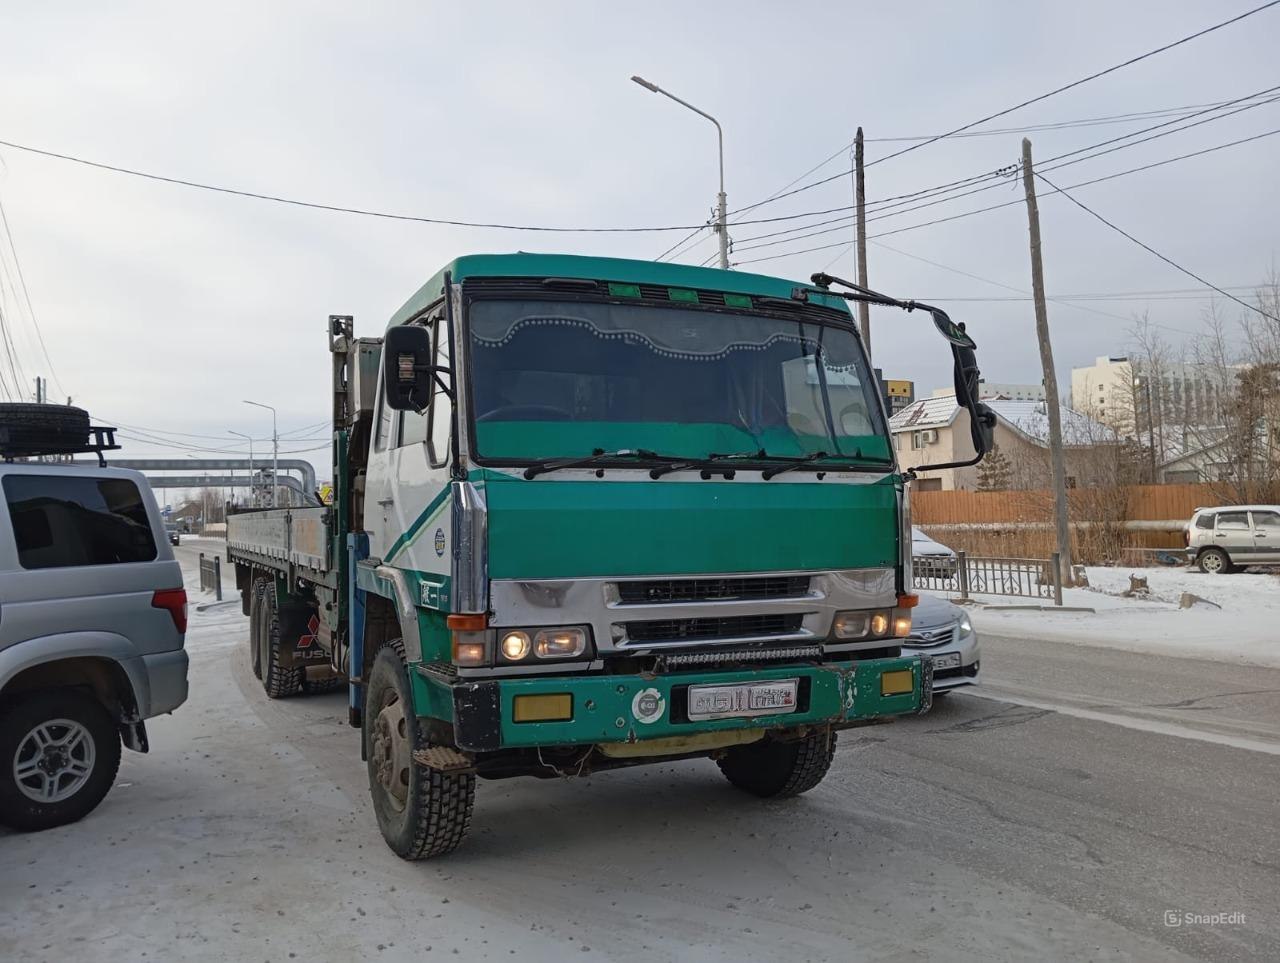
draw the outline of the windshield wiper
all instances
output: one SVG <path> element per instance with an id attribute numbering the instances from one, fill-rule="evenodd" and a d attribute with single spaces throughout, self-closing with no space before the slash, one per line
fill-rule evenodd
<path id="1" fill-rule="evenodd" d="M 681 461 L 674 456 L 663 455 L 644 449 L 621 449 L 612 451 L 596 448 L 590 456 L 541 462 L 527 467 L 523 473 L 523 477 L 530 480 L 542 474 L 566 468 L 585 467 L 614 459 L 634 460 L 640 462 L 656 462 L 664 464 Z"/>
<path id="2" fill-rule="evenodd" d="M 705 457 L 676 461 L 654 468 L 650 472 L 650 477 L 655 480 L 671 472 L 703 467 L 725 461 L 738 460 L 768 460 L 772 458 L 761 448 L 754 452 L 726 453 L 710 453 Z"/>
<path id="3" fill-rule="evenodd" d="M 819 451 L 798 458 L 788 459 L 786 464 L 777 466 L 764 470 L 761 474 L 762 480 L 769 480 L 782 473 L 790 471 L 809 463 L 830 457 L 827 452 Z"/>

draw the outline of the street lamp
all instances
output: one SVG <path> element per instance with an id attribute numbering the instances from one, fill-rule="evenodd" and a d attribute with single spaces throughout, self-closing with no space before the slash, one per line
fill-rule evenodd
<path id="1" fill-rule="evenodd" d="M 643 78 L 632 75 L 632 81 L 652 92 L 661 94 L 711 121 L 716 126 L 719 148 L 719 191 L 717 201 L 717 214 L 715 230 L 719 237 L 719 259 L 721 269 L 728 269 L 727 201 L 724 182 L 723 132 L 720 123 L 711 115 Z"/>
<path id="2" fill-rule="evenodd" d="M 271 507 L 276 509 L 278 500 L 278 438 L 276 409 L 272 406 L 254 401 L 244 400 L 246 404 L 270 410 L 273 417 L 273 430 L 272 439 L 273 447 Z"/>
<path id="3" fill-rule="evenodd" d="M 253 443 L 253 438 L 247 434 L 232 430 L 228 430 L 229 433 L 247 439 L 249 446 L 249 456 L 250 507 L 257 507 L 253 499 L 254 487 Z"/>

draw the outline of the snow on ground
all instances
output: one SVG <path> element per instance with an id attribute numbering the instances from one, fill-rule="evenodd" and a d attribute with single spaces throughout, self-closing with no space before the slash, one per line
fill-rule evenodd
<path id="1" fill-rule="evenodd" d="M 974 596 L 982 604 L 974 607 L 971 617 L 979 631 L 1002 636 L 1021 636 L 1071 644 L 1094 645 L 1154 654 L 1214 659 L 1243 664 L 1280 666 L 1280 575 L 1242 573 L 1212 576 L 1179 568 L 1111 568 L 1088 566 L 1089 588 L 1064 589 L 1064 606 L 1092 607 L 1096 612 L 1043 611 L 1007 610 L 985 607 L 1019 604 L 1028 600 L 991 596 Z M 1148 578 L 1149 598 L 1126 598 L 1119 594 L 1128 589 L 1130 573 Z M 1178 602 L 1184 591 L 1221 605 L 1221 609 L 1203 605 L 1181 610 Z M 953 598 L 956 593 L 933 593 Z"/>

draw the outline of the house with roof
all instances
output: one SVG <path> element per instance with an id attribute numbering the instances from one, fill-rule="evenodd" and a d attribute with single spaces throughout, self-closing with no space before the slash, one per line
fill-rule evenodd
<path id="1" fill-rule="evenodd" d="M 914 487 L 916 491 L 977 490 L 980 472 L 977 466 L 929 471 L 927 465 L 966 460 L 974 456 L 968 411 L 959 407 L 953 394 L 918 400 L 890 418 L 890 428 L 900 464 L 921 469 Z M 998 416 L 994 436 L 996 446 L 1010 463 L 1013 488 L 1036 488 L 1048 483 L 1048 410 L 1046 401 L 1014 400 L 997 397 L 982 399 Z M 1094 463 L 1099 449 L 1113 449 L 1120 441 L 1114 430 L 1076 411 L 1060 406 L 1063 441 L 1067 454 L 1068 486 L 1087 485 L 1096 481 Z"/>

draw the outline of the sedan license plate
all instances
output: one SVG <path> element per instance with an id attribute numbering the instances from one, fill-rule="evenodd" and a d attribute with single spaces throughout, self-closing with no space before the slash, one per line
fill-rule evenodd
<path id="1" fill-rule="evenodd" d="M 688 688 L 688 718 L 693 721 L 780 714 L 796 711 L 799 679 L 793 678 L 763 682 L 725 685 L 695 685 Z"/>
<path id="2" fill-rule="evenodd" d="M 961 654 L 956 652 L 934 656 L 932 660 L 934 670 L 944 669 L 959 668 L 961 664 Z"/>

